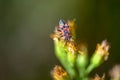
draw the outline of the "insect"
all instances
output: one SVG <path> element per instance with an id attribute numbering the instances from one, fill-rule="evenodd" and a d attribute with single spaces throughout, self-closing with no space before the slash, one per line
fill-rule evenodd
<path id="1" fill-rule="evenodd" d="M 65 40 L 69 41 L 71 38 L 72 37 L 71 34 L 69 27 L 69 26 L 65 21 L 61 19 L 59 22 L 59 26 L 58 26 L 57 30 L 60 31 L 63 38 Z"/>

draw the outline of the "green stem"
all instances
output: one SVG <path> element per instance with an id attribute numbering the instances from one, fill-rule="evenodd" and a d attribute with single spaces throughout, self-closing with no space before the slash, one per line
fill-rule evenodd
<path id="1" fill-rule="evenodd" d="M 76 75 L 76 73 L 74 69 L 74 66 L 69 63 L 67 59 L 67 54 L 64 48 L 66 47 L 63 47 L 61 42 L 57 42 L 57 44 L 55 41 L 55 51 L 57 58 L 58 58 L 65 69 L 65 71 L 66 69 L 71 78 L 74 78 Z"/>
<path id="2" fill-rule="evenodd" d="M 87 75 L 96 67 L 92 64 L 90 64 L 86 70 L 86 75 Z"/>

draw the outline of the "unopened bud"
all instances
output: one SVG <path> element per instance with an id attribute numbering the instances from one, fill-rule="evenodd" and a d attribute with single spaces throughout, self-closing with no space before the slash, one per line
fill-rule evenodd
<path id="1" fill-rule="evenodd" d="M 109 51 L 109 45 L 107 41 L 108 40 L 104 40 L 104 42 L 103 40 L 101 44 L 97 44 L 97 47 L 95 52 L 91 59 L 91 63 L 95 65 L 96 67 L 100 65 L 104 60 L 107 60 L 109 54 L 108 49 Z"/>
<path id="2" fill-rule="evenodd" d="M 57 67 L 56 65 L 51 73 L 52 77 L 53 75 L 54 80 L 66 80 L 68 77 L 68 75 L 66 71 L 61 68 L 63 67 L 61 67 L 57 65 Z"/>

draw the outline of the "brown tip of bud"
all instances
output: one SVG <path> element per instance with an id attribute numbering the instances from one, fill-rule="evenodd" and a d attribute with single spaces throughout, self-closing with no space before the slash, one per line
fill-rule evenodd
<path id="1" fill-rule="evenodd" d="M 85 43 L 80 43 L 78 46 L 78 51 L 79 53 L 84 55 L 88 53 L 87 46 L 87 44 Z"/>
<path id="2" fill-rule="evenodd" d="M 100 43 L 102 44 L 97 44 L 97 46 L 96 53 L 100 54 L 105 58 L 103 59 L 107 60 L 109 53 L 108 51 L 110 47 L 109 42 L 108 44 L 107 40 L 104 40 Z"/>
<path id="3" fill-rule="evenodd" d="M 91 80 L 105 80 L 105 75 L 104 73 L 102 77 L 100 77 L 100 76 L 96 74 L 96 76 Z"/>
<path id="4" fill-rule="evenodd" d="M 53 75 L 54 80 L 62 80 L 67 76 L 67 72 L 64 71 L 66 70 L 62 70 L 64 69 L 60 66 L 56 65 L 52 71 L 51 72 L 52 77 Z"/>
<path id="5" fill-rule="evenodd" d="M 72 42 L 67 42 L 67 51 L 71 53 L 75 53 L 77 50 L 76 46 L 74 41 L 70 41 Z"/>

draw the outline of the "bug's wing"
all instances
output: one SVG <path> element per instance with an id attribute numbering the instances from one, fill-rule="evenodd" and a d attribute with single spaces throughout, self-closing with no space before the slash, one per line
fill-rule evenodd
<path id="1" fill-rule="evenodd" d="M 64 26 L 66 22 L 64 20 L 60 19 L 59 24 L 60 26 Z"/>

